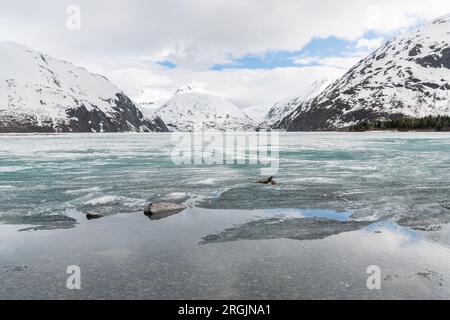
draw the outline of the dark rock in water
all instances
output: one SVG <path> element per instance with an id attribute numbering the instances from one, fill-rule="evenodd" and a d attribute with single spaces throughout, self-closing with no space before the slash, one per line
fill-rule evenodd
<path id="1" fill-rule="evenodd" d="M 92 213 L 90 213 L 86 215 L 86 218 L 89 220 L 93 220 L 103 218 L 104 216 L 100 214 Z"/>
<path id="2" fill-rule="evenodd" d="M 22 266 L 15 266 L 12 271 L 17 272 L 22 272 L 28 269 L 28 266 L 26 265 Z"/>
<path id="3" fill-rule="evenodd" d="M 186 207 L 182 205 L 176 203 L 166 202 L 157 202 L 149 204 L 146 208 L 145 207 L 144 214 L 150 217 L 150 219 L 155 220 L 162 219 L 181 212 L 186 209 Z"/>
<path id="4" fill-rule="evenodd" d="M 277 185 L 277 182 L 273 179 L 275 178 L 271 176 L 271 177 L 257 181 L 257 183 L 262 184 L 266 184 Z"/>

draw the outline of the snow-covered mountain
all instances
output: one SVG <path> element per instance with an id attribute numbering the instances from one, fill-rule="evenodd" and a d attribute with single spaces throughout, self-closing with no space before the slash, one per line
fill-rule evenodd
<path id="1" fill-rule="evenodd" d="M 139 104 L 139 109 L 143 114 L 144 116 L 148 118 L 152 118 L 156 116 L 155 113 L 156 110 L 167 101 L 163 101 L 165 102 L 137 102 L 138 106 Z"/>
<path id="2" fill-rule="evenodd" d="M 201 129 L 206 130 L 218 131 L 230 130 L 245 131 L 254 130 L 255 126 L 251 119 L 240 109 L 228 100 L 211 94 L 193 83 L 177 90 L 173 97 L 159 108 L 155 112 L 166 124 L 170 131 L 185 131 L 187 132 Z"/>
<path id="3" fill-rule="evenodd" d="M 160 118 L 146 119 L 133 102 L 119 89 L 104 77 L 89 72 L 68 62 L 56 59 L 13 42 L 0 42 L 0 132 L 113 132 L 136 131 L 167 131 L 167 127 Z"/>
<path id="4" fill-rule="evenodd" d="M 262 122 L 267 119 L 266 118 L 268 113 L 271 109 L 272 105 L 268 104 L 266 105 L 259 105 L 253 106 L 243 109 L 243 111 L 254 123 L 258 124 Z"/>
<path id="5" fill-rule="evenodd" d="M 324 78 L 319 80 L 314 81 L 306 90 L 299 95 L 293 98 L 289 98 L 281 101 L 272 106 L 266 115 L 264 120 L 261 122 L 260 127 L 271 127 L 276 128 L 278 124 L 284 119 L 290 115 L 300 104 L 306 101 L 315 97 L 325 90 L 335 79 L 331 78 Z"/>
<path id="6" fill-rule="evenodd" d="M 316 97 L 299 103 L 293 103 L 293 111 L 272 126 L 275 128 L 288 131 L 333 130 L 349 126 L 364 121 L 395 119 L 403 116 L 418 117 L 429 115 L 450 115 L 450 16 L 446 16 L 427 25 L 414 32 L 396 37 L 352 68 L 341 78 Z"/>

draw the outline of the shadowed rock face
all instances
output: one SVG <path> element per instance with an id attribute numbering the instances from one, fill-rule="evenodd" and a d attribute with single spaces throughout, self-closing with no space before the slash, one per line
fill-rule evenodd
<path id="1" fill-rule="evenodd" d="M 414 117 L 445 115 L 450 115 L 449 95 L 450 87 L 450 31 L 450 15 L 423 27 L 415 32 L 403 35 L 389 41 L 382 47 L 350 69 L 344 76 L 329 86 L 317 97 L 304 101 L 293 102 L 297 105 L 292 112 L 274 124 L 271 128 L 289 131 L 304 131 L 335 130 L 345 128 L 364 121 L 391 120 L 396 120 L 403 116 Z"/>
<path id="2" fill-rule="evenodd" d="M 343 221 L 338 221 L 321 218 L 301 218 L 295 219 L 269 218 L 251 222 L 233 227 L 225 230 L 218 234 L 205 236 L 202 240 L 201 244 L 215 243 L 246 240 L 260 240 L 281 239 L 304 240 L 316 240 L 325 238 L 342 233 L 359 230 L 375 222 Z"/>
<path id="3" fill-rule="evenodd" d="M 16 117 L 11 115 L 3 116 L 0 112 L 0 133 L 29 133 L 34 132 L 41 133 L 64 132 L 125 132 L 132 131 L 155 132 L 169 132 L 163 121 L 158 117 L 152 120 L 147 120 L 130 99 L 123 94 L 119 93 L 116 100 L 113 108 L 116 113 L 107 115 L 99 109 L 95 109 L 89 110 L 83 105 L 66 111 L 67 116 L 67 120 L 54 122 L 50 119 L 38 122 L 36 118 L 31 115 L 20 115 Z"/>
<path id="4" fill-rule="evenodd" d="M 450 48 L 445 48 L 432 54 L 424 57 L 417 60 L 417 63 L 423 67 L 428 68 L 428 67 L 435 68 L 439 68 L 443 67 L 449 69 L 450 69 Z"/>

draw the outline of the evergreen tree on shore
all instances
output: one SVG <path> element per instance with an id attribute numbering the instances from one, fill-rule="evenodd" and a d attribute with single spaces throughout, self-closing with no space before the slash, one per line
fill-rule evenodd
<path id="1" fill-rule="evenodd" d="M 450 131 L 450 116 L 442 116 L 430 116 L 418 118 L 405 117 L 398 119 L 394 120 L 380 121 L 382 120 L 374 121 L 363 121 L 357 124 L 350 127 L 348 131 L 357 131 L 380 130 L 397 130 L 401 131 L 422 130 Z"/>

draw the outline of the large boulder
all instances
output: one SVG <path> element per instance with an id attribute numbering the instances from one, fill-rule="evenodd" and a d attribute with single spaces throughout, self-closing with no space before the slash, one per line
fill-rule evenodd
<path id="1" fill-rule="evenodd" d="M 162 219 L 181 212 L 186 209 L 186 207 L 182 205 L 176 203 L 166 202 L 155 202 L 150 204 L 145 208 L 144 213 L 146 215 L 151 219 L 154 220 Z"/>

